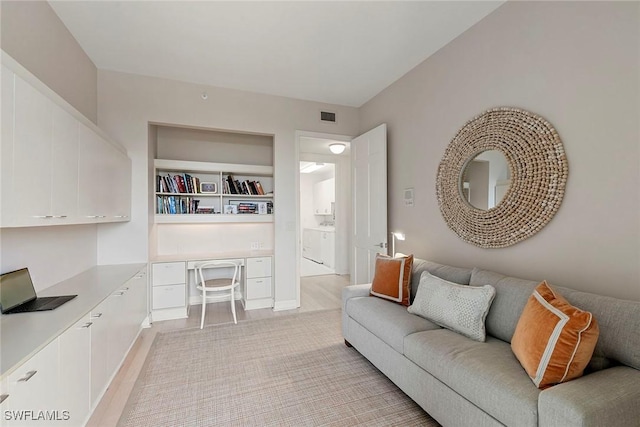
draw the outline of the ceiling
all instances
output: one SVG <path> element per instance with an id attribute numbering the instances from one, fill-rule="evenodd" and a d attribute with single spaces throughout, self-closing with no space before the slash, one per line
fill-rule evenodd
<path id="1" fill-rule="evenodd" d="M 50 1 L 51 6 L 98 68 L 159 77 L 201 84 L 357 107 L 363 104 L 503 3 L 499 1 L 301 1 L 297 2 L 243 1 Z"/>

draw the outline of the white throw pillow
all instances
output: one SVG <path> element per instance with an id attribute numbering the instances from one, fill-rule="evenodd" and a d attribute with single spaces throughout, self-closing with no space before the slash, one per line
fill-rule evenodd
<path id="1" fill-rule="evenodd" d="M 495 295 L 495 289 L 489 285 L 479 287 L 457 284 L 435 277 L 426 271 L 422 273 L 416 295 L 412 305 L 408 307 L 408 312 L 425 318 L 443 327 L 457 332 L 474 340 L 484 342 L 486 337 L 485 324 L 485 319 Z"/>

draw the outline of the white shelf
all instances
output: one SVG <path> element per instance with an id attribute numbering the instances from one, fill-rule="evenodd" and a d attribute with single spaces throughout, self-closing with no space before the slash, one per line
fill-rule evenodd
<path id="1" fill-rule="evenodd" d="M 273 222 L 273 214 L 231 214 L 233 215 L 225 214 L 155 214 L 155 223 L 159 224 L 160 223 L 266 223 Z"/>
<path id="2" fill-rule="evenodd" d="M 236 201 L 261 201 L 270 202 L 274 199 L 273 190 L 273 167 L 269 166 L 174 160 L 155 159 L 155 177 L 178 174 L 188 174 L 198 179 L 202 182 L 211 182 L 218 186 L 218 193 L 188 193 L 154 192 L 157 205 L 159 198 L 176 197 L 186 203 L 187 199 L 194 200 L 202 199 L 198 206 L 212 208 L 216 212 L 222 211 L 225 205 Z M 273 222 L 273 215 L 245 214 L 159 214 L 156 205 L 155 223 L 262 223 Z M 267 195 L 232 194 L 222 194 L 225 175 L 232 175 L 241 181 L 260 181 Z"/>

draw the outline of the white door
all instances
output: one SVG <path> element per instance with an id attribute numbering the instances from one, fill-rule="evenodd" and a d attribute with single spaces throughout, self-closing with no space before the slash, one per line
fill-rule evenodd
<path id="1" fill-rule="evenodd" d="M 387 183 L 386 124 L 383 124 L 352 140 L 351 144 L 353 215 L 354 244 L 352 260 L 353 284 L 369 283 L 372 281 L 375 265 L 375 257 L 377 253 L 387 254 Z"/>

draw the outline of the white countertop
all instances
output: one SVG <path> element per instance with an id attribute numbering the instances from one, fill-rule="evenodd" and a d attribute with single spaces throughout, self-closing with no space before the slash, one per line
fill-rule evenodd
<path id="1" fill-rule="evenodd" d="M 96 266 L 58 284 L 39 292 L 38 297 L 77 294 L 77 297 L 54 310 L 40 312 L 0 315 L 0 378 L 4 378 L 81 319 L 147 265 L 143 263 L 132 264 Z"/>
<path id="2" fill-rule="evenodd" d="M 245 258 L 256 257 L 273 256 L 273 250 L 255 250 L 253 251 L 244 251 L 222 252 L 191 253 L 155 255 L 150 258 L 150 262 L 166 262 L 189 261 L 199 261 L 211 259 L 216 259 Z"/>
<path id="3" fill-rule="evenodd" d="M 304 227 L 304 229 L 320 231 L 325 232 L 335 232 L 335 226 L 316 226 L 314 227 Z"/>

